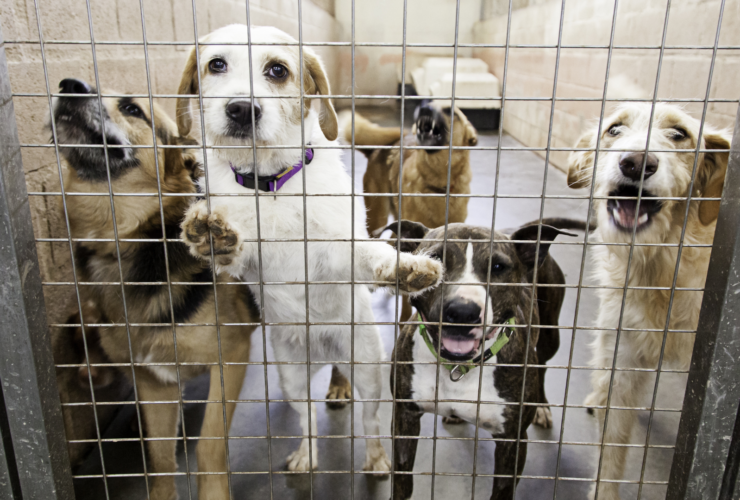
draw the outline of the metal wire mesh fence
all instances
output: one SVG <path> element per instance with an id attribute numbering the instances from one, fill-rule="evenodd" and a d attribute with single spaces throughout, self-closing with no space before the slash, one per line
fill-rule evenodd
<path id="1" fill-rule="evenodd" d="M 296 0 L 297 40 L 254 38 L 253 15 L 245 2 L 246 40 L 212 40 L 199 26 L 196 1 L 191 2 L 193 41 L 148 40 L 145 1 L 125 6 L 139 17 L 142 40 L 104 41 L 95 29 L 94 0 L 85 0 L 89 39 L 46 39 L 42 3 L 32 2 L 37 39 L 3 39 L 3 52 L 20 47 L 39 49 L 44 92 L 10 89 L 6 60 L 2 65 L 2 121 L 3 251 L 9 290 L 2 302 L 9 315 L 2 331 L 3 441 L 0 481 L 8 498 L 73 498 L 94 483 L 96 498 L 171 498 L 176 489 L 181 498 L 282 498 L 284 476 L 309 476 L 297 493 L 308 498 L 407 497 L 409 476 L 430 498 L 447 498 L 451 490 L 436 482 L 465 480 L 471 499 L 494 488 L 494 498 L 522 496 L 537 498 L 583 495 L 596 484 L 595 498 L 619 498 L 619 486 L 629 498 L 732 498 L 737 469 L 735 423 L 738 397 L 733 331 L 738 218 L 738 126 L 731 143 L 709 144 L 707 118 L 711 105 L 737 105 L 738 98 L 711 97 L 716 60 L 740 47 L 721 43 L 724 15 L 734 2 L 720 1 L 711 44 L 669 45 L 667 41 L 673 4 L 667 0 L 659 44 L 617 45 L 619 0 L 613 1 L 608 44 L 564 44 L 567 0 L 558 1 L 557 43 L 510 43 L 516 1 L 505 4 L 505 43 L 461 43 L 461 0 L 455 0 L 453 43 L 407 43 L 408 0 L 402 0 L 402 42 L 357 42 L 355 0 L 350 5 L 349 41 L 305 41 L 303 1 Z M 473 286 L 484 290 L 474 324 L 489 337 L 508 330 L 522 352 L 515 361 L 485 358 L 486 338 L 478 338 L 481 356 L 451 362 L 442 355 L 443 340 L 429 343 L 434 360 L 400 359 L 404 338 L 419 331 L 470 328 L 470 322 L 452 320 L 444 307 L 427 310 L 415 299 L 418 316 L 404 315 L 402 261 L 408 246 L 440 250 L 433 256 L 448 267 L 435 292 L 444 298 Z M 204 203 L 206 216 L 249 199 L 254 228 L 234 245 L 254 248 L 250 271 L 238 277 L 196 264 L 192 242 L 180 235 L 180 224 L 191 203 Z M 240 155 L 258 183 L 260 164 L 270 155 L 300 159 L 293 190 L 222 189 L 218 162 Z M 404 207 L 418 200 L 443 200 L 442 225 L 430 233 L 405 234 L 401 222 L 389 224 L 392 237 L 366 236 L 362 201 L 390 203 L 392 221 L 403 219 Z M 659 98 L 665 54 L 680 51 L 710 53 L 704 98 Z M 517 49 L 554 50 L 553 80 L 547 96 L 507 95 L 510 52 Z M 146 93 L 120 93 L 106 90 L 96 52 L 102 47 L 131 47 L 143 50 Z M 658 52 L 653 88 L 648 97 L 609 97 L 608 92 L 615 52 Z M 452 52 L 450 95 L 407 95 L 408 51 L 430 49 Z M 502 57 L 500 98 L 458 95 L 459 52 L 495 50 Z M 397 49 L 400 53 L 399 94 L 358 93 L 357 48 Z M 558 87 L 563 52 L 577 49 L 606 55 L 601 95 L 571 96 Z M 150 51 L 192 48 L 193 79 L 177 93 L 156 93 Z M 523 145 L 506 136 L 507 108 L 523 101 L 548 105 L 544 145 Z M 598 109 L 593 141 L 562 147 L 556 132 L 559 104 L 592 102 Z M 76 315 L 69 322 L 47 321 L 52 332 L 74 331 L 77 358 L 48 341 L 41 288 L 73 290 Z M 464 125 L 453 111 L 477 101 L 496 102 L 503 125 L 478 143 L 452 144 Z M 307 64 L 316 48 L 349 51 L 349 91 L 321 89 Z M 76 46 L 90 47 L 94 81 L 62 80 L 59 92 L 50 78 L 49 55 Z M 401 132 L 392 144 L 370 144 L 356 137 L 366 105 L 398 99 L 401 107 L 385 113 Z M 448 102 L 446 144 L 415 144 L 419 112 L 411 120 L 406 102 L 424 106 L 429 99 Z M 312 142 L 314 115 L 308 112 L 317 94 L 348 111 L 343 142 Z M 436 192 L 406 192 L 404 169 L 417 151 L 446 156 Z M 58 190 L 26 192 L 20 153 L 32 150 L 53 150 Z M 359 175 L 367 160 L 354 153 L 397 155 L 396 192 L 360 190 Z M 647 108 L 643 142 L 614 147 L 608 135 L 629 123 L 607 121 L 613 106 L 638 102 Z M 42 99 L 52 141 L 48 143 L 20 141 L 15 123 L 26 118 L 12 106 L 25 99 Z M 272 102 L 294 107 L 298 142 L 282 144 L 254 126 Z M 35 199 L 61 200 L 65 237 L 34 237 L 27 205 Z M 513 244 L 534 244 L 532 270 L 523 280 L 500 281 L 494 253 Z M 235 140 L 214 140 L 212 103 L 250 102 L 241 112 L 250 126 Z M 259 83 L 270 48 L 280 53 L 268 64 L 289 65 L 281 57 L 294 54 L 297 91 L 274 92 Z M 631 191 L 597 190 L 609 154 L 622 159 L 637 152 Z M 318 189 L 309 181 L 312 157 L 340 155 L 351 183 Z M 68 280 L 39 279 L 35 245 L 62 248 L 72 257 Z M 550 165 L 556 153 L 590 156 L 585 190 L 565 191 L 564 174 Z M 552 213 L 551 207 L 574 207 L 583 218 L 583 238 L 556 241 L 545 236 L 549 221 L 570 213 Z M 509 189 L 506 155 L 540 154 L 544 165 L 523 189 Z M 210 84 L 207 66 L 242 50 L 242 90 Z M 454 155 L 464 152 L 480 163 L 485 153 L 487 172 L 471 192 L 455 191 Z M 482 232 L 464 238 L 468 248 L 460 255 L 451 206 L 457 200 L 479 204 L 469 220 L 487 220 Z M 360 271 L 366 247 L 393 244 L 395 272 L 382 279 Z M 447 431 L 436 417 L 421 432 L 399 435 L 412 407 L 416 423 L 422 412 L 467 419 L 475 427 L 467 433 Z M 537 231 L 522 241 L 502 231 L 502 213 L 515 211 L 518 202 L 526 203 Z M 324 433 L 318 429 L 315 403 L 348 403 L 349 425 Z M 355 460 L 356 440 L 370 449 L 375 439 L 390 468 L 390 483 L 371 483 L 384 468 L 364 468 Z M 681 193 L 649 185 L 651 155 L 681 171 Z M 700 108 L 694 121 L 669 124 L 687 142 L 663 142 L 665 104 Z M 311 215 L 317 206 L 348 209 L 331 217 L 350 220 L 347 233 L 318 231 Z M 113 409 L 133 407 L 133 436 L 108 435 L 102 423 Z M 623 273 L 606 283 L 588 260 L 601 251 L 621 256 Z M 379 326 L 395 348 L 389 359 L 367 357 L 363 338 Z M 333 364 L 332 387 L 346 374 L 349 390 L 318 398 L 311 377 Z M 723 194 L 708 189 L 704 161 L 727 154 Z M 200 250 L 202 259 L 229 268 L 216 230 L 210 226 Z M 545 365 L 538 338 L 548 329 L 567 338 L 559 356 Z M 566 295 L 572 317 L 545 322 L 541 308 L 553 294 Z M 343 291 L 347 315 L 323 315 L 321 286 Z M 613 441 L 608 429 L 626 425 L 625 414 L 640 415 L 645 434 Z M 540 264 L 548 253 L 568 262 L 567 279 L 548 281 Z M 61 415 L 54 374 L 62 381 L 71 372 L 87 396 L 74 400 L 62 394 Z M 317 272 L 316 254 L 339 261 L 349 254 L 347 272 L 327 277 Z M 274 206 L 290 203 L 294 227 L 290 234 L 275 234 Z M 108 445 L 138 444 L 136 466 L 120 467 Z M 100 379 L 120 376 L 131 397 L 101 397 Z M 605 364 L 588 364 L 580 353 L 591 336 L 602 340 Z M 687 395 L 658 396 L 663 377 L 688 378 Z M 332 447 L 334 468 L 317 467 L 317 439 L 348 444 Z M 602 373 L 603 399 L 585 400 L 582 377 Z M 544 368 L 559 381 L 557 400 L 531 397 L 530 386 L 544 394 Z M 208 396 L 186 397 L 187 385 L 204 371 L 210 373 Z M 670 227 L 644 229 L 641 225 L 667 205 L 673 208 Z M 301 440 L 306 463 L 283 466 L 285 446 Z M 74 447 L 99 457 L 95 467 L 69 469 Z M 424 467 L 401 465 L 412 440 L 426 454 Z M 720 204 L 715 222 L 698 227 L 699 203 Z M 647 399 L 615 397 L 614 388 L 640 382 Z M 610 306 L 607 297 L 617 297 L 610 325 L 593 322 L 594 308 Z M 598 415 L 590 433 L 567 425 L 587 410 Z M 497 305 L 503 292 L 524 297 L 508 318 Z M 372 299 L 377 318 L 364 313 L 371 287 L 387 287 L 394 293 Z M 654 437 L 660 415 L 674 415 L 679 428 Z M 72 153 L 81 164 L 95 156 L 102 167 L 95 176 L 73 166 Z M 468 389 L 449 389 L 447 379 L 463 365 Z M 643 262 L 660 251 L 667 255 L 654 279 Z M 588 473 L 573 468 L 571 456 L 594 452 Z M 298 435 L 283 409 L 289 403 L 305 420 Z M 341 332 L 346 351 L 323 346 L 330 331 Z M 276 272 L 276 248 L 290 248 L 284 264 L 295 272 Z M 264 430 L 240 432 L 239 418 L 264 421 Z M 178 98 L 176 124 L 156 104 Z M 88 418 L 94 436 L 78 437 L 69 430 Z M 535 414 L 555 430 L 526 433 Z M 648 357 L 630 342 L 636 337 L 653 339 Z M 235 466 L 235 447 L 248 455 L 254 467 Z M 286 289 L 303 303 L 272 305 Z M 474 250 L 484 256 L 479 280 L 471 270 Z M 414 374 L 433 367 L 426 393 Z M 626 455 L 639 462 L 632 477 L 623 476 Z M 293 332 L 291 353 L 275 345 L 287 339 L 275 332 Z M 204 423 L 190 424 L 193 403 L 203 409 Z M 321 476 L 347 476 L 341 492 Z M 87 102 L 85 111 L 60 112 L 60 105 Z M 455 274 L 462 254 L 471 264 L 462 279 Z M 369 372 L 383 393 L 362 389 Z M 609 238 L 605 223 L 624 227 L 619 237 Z M 632 220 L 620 219 L 619 204 L 632 206 Z M 484 456 L 496 444 L 495 470 Z M 87 123 L 70 135 L 69 123 L 85 119 Z M 465 465 L 449 468 L 448 452 Z M 658 295 L 666 307 L 650 308 Z M 362 434 L 354 427 L 364 411 Z M 250 334 L 259 354 L 249 353 Z M 280 307 L 301 311 L 281 316 Z M 198 103 L 191 119 L 189 100 Z M 641 322 L 638 314 L 659 316 Z M 493 410 L 500 421 L 486 420 Z"/>

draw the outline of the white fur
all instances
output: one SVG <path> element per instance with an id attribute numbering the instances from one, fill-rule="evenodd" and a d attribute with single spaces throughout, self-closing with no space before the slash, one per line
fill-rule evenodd
<path id="1" fill-rule="evenodd" d="M 657 369 L 668 309 L 670 293 L 651 290 L 628 290 L 622 318 L 622 327 L 639 331 L 623 331 L 620 338 L 616 367 Z M 600 303 L 597 322 L 600 328 L 618 328 L 629 252 L 628 246 L 595 246 L 591 251 L 596 277 L 602 286 L 620 288 L 599 290 Z M 671 287 L 677 258 L 677 247 L 634 247 L 629 279 L 629 287 Z M 659 197 L 687 197 L 695 155 L 655 152 L 660 161 L 657 173 L 644 181 L 644 189 Z M 593 390 L 584 403 L 589 406 L 606 406 L 617 331 L 604 330 L 596 333 L 593 348 L 592 366 L 602 369 L 593 373 Z M 637 232 L 636 243 L 679 243 L 686 205 L 675 201 L 665 201 L 662 210 L 653 216 L 650 225 Z M 621 109 L 614 115 L 629 124 L 620 128 L 618 139 L 608 146 L 613 149 L 644 149 L 646 145 L 650 106 L 629 106 Z M 609 407 L 635 407 L 641 405 L 653 376 L 645 372 L 616 371 Z M 696 138 L 699 126 L 698 122 L 673 106 L 659 105 L 656 110 L 649 150 L 677 148 L 670 140 L 671 127 L 663 124 L 676 122 Z M 704 288 L 710 253 L 708 249 L 683 248 L 676 287 Z M 683 330 L 696 330 L 703 293 L 677 291 L 674 298 L 669 328 Z M 695 335 L 691 333 L 667 333 L 663 368 L 688 369 Z M 601 151 L 595 182 L 595 196 L 607 196 L 620 181 L 619 158 L 622 152 Z M 637 410 L 613 411 L 609 412 L 608 428 L 603 440 L 609 444 L 628 444 L 637 415 Z M 596 205 L 598 228 L 593 241 L 630 243 L 631 232 L 620 231 L 609 218 L 605 200 L 600 200 Z M 704 226 L 699 220 L 697 202 L 691 202 L 684 244 L 711 244 L 716 222 Z M 604 451 L 601 479 L 622 479 L 624 472 L 627 448 L 607 446 Z M 620 499 L 618 483 L 599 483 L 599 500 L 616 500 Z M 603 428 L 604 409 L 597 411 L 600 433 Z M 606 121 L 605 131 L 616 118 Z M 661 332 L 646 332 L 641 329 L 657 329 Z M 682 149 L 696 146 L 683 144 Z"/>
<path id="2" fill-rule="evenodd" d="M 264 317 L 267 322 L 286 322 L 298 325 L 271 326 L 271 340 L 277 361 L 306 361 L 306 281 L 369 281 L 394 277 L 396 270 L 396 251 L 384 242 L 355 242 L 353 263 L 350 241 L 307 242 L 308 273 L 306 277 L 303 241 L 293 242 L 262 242 L 261 247 L 261 278 L 267 282 L 299 282 L 292 285 L 264 285 Z M 259 203 L 261 239 L 304 239 L 304 202 L 307 238 L 335 240 L 367 237 L 364 211 L 361 197 L 354 198 L 354 233 L 352 215 L 351 180 L 344 168 L 338 150 L 316 149 L 313 161 L 281 188 L 278 194 L 303 193 L 303 174 L 307 194 L 347 194 L 341 197 L 286 197 L 260 192 Z M 252 170 L 253 150 L 210 150 L 206 153 L 212 211 L 220 211 L 241 240 L 251 240 L 242 244 L 230 265 L 216 268 L 246 281 L 260 281 L 257 223 L 257 200 L 253 197 L 217 197 L 225 193 L 251 194 L 255 192 L 236 184 L 229 161 L 246 173 Z M 257 127 L 258 144 L 295 145 L 295 150 L 258 150 L 259 175 L 277 173 L 300 160 L 301 128 L 287 118 L 301 102 L 297 99 L 260 100 L 263 116 Z M 354 285 L 354 317 L 351 313 L 351 286 L 310 284 L 308 296 L 311 322 L 328 323 L 351 322 L 374 322 L 367 285 Z M 210 58 L 219 55 L 226 59 L 232 73 L 203 78 L 203 95 L 249 94 L 249 63 L 247 47 L 210 45 L 202 51 L 201 64 L 205 66 Z M 311 361 L 350 361 L 351 330 L 349 325 L 311 325 L 308 336 Z M 255 94 L 275 94 L 279 92 L 263 78 L 261 65 L 277 55 L 288 64 L 289 71 L 298 72 L 298 47 L 253 46 Z M 377 325 L 355 325 L 354 330 L 354 361 L 376 362 L 383 360 L 384 352 Z M 224 138 L 224 108 L 228 99 L 204 99 L 207 144 L 237 144 L 236 140 Z M 286 399 L 306 399 L 308 378 L 305 365 L 279 365 L 281 385 Z M 382 379 L 380 365 L 355 365 L 354 382 L 362 399 L 380 399 Z M 378 438 L 369 438 L 367 442 L 365 469 L 378 472 L 389 472 L 390 462 Z M 323 136 L 316 113 L 312 110 L 305 118 L 305 145 L 321 146 L 335 145 Z M 208 35 L 208 42 L 247 42 L 246 26 L 232 25 Z M 363 402 L 363 422 L 365 435 L 379 435 L 378 402 Z M 296 402 L 290 405 L 299 413 L 304 436 L 317 434 L 314 404 L 310 406 L 313 416 L 308 429 L 309 404 Z M 295 41 L 275 28 L 254 27 L 251 39 L 256 42 Z M 309 466 L 308 438 L 288 460 L 289 470 L 307 470 Z M 401 264 L 435 262 L 426 257 L 401 254 Z M 312 439 L 311 464 L 316 469 L 318 461 L 316 440 Z M 191 208 L 189 214 L 206 209 L 202 201 Z M 349 365 L 340 364 L 339 369 L 349 378 Z M 260 293 L 259 286 L 249 285 L 257 298 Z"/>
<path id="3" fill-rule="evenodd" d="M 449 372 L 445 367 L 440 367 L 438 396 L 439 400 L 437 414 L 448 417 L 453 415 L 475 425 L 477 410 L 479 373 L 478 369 L 473 369 L 463 378 L 456 382 L 450 381 Z M 417 329 L 414 340 L 413 359 L 415 363 L 426 363 L 431 362 L 436 364 L 415 364 L 411 387 L 413 391 L 412 397 L 416 400 L 429 400 L 429 402 L 417 402 L 418 406 L 425 412 L 434 413 L 435 387 L 437 380 L 437 372 L 436 359 L 420 336 Z M 494 356 L 483 365 L 480 414 L 479 426 L 493 434 L 503 433 L 505 402 L 499 395 L 493 384 L 493 374 L 498 357 Z M 442 402 L 445 400 L 461 400 L 470 402 Z"/>

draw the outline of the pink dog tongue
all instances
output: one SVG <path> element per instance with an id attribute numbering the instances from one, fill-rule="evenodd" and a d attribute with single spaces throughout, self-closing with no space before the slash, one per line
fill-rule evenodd
<path id="1" fill-rule="evenodd" d="M 443 345 L 448 352 L 456 354 L 466 354 L 470 352 L 477 347 L 478 341 L 475 339 L 466 340 L 462 340 L 452 339 L 447 337 L 443 337 L 442 340 Z"/>

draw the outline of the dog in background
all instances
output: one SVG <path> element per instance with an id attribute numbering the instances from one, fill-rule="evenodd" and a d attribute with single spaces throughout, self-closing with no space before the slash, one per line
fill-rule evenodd
<path id="1" fill-rule="evenodd" d="M 135 145 L 194 146 L 194 140 L 178 134 L 174 122 L 156 105 L 151 110 L 147 98 L 103 98 L 101 110 L 96 90 L 81 80 L 65 79 L 60 82 L 61 94 L 89 94 L 85 97 L 61 96 L 54 101 L 54 116 L 58 139 L 61 144 L 103 144 L 103 137 L 108 145 L 107 156 L 102 148 L 61 147 L 68 166 L 63 174 L 66 192 L 108 193 L 109 175 L 113 193 L 158 193 L 158 181 L 163 194 L 160 207 L 158 196 L 114 196 L 119 254 L 115 240 L 110 196 L 71 196 L 67 198 L 71 237 L 109 240 L 75 242 L 76 267 L 82 282 L 140 282 L 144 285 L 125 285 L 125 307 L 119 285 L 80 286 L 80 293 L 112 323 L 144 323 L 164 326 L 115 326 L 99 328 L 100 348 L 113 363 L 147 363 L 135 367 L 135 383 L 140 402 L 181 400 L 181 383 L 210 370 L 209 400 L 200 435 L 218 439 L 201 440 L 197 447 L 198 471 L 219 473 L 198 476 L 199 499 L 229 499 L 225 441 L 236 404 L 225 403 L 226 428 L 221 400 L 237 400 L 245 375 L 246 365 L 219 365 L 220 355 L 225 362 L 246 363 L 249 358 L 251 326 L 207 326 L 216 323 L 213 272 L 190 254 L 183 243 L 170 240 L 179 238 L 179 226 L 188 205 L 197 194 L 194 179 L 198 165 L 186 149 L 171 148 L 139 148 Z M 147 444 L 148 472 L 157 474 L 177 472 L 175 455 L 180 409 L 179 404 L 141 404 L 142 419 L 148 440 Z M 260 317 L 247 287 L 219 286 L 218 293 L 218 323 L 256 323 Z M 156 475 L 149 478 L 151 500 L 171 500 L 177 497 L 173 475 Z M 176 327 L 176 352 L 172 322 L 196 324 Z M 97 321 L 97 317 L 88 318 L 83 310 L 83 322 Z M 165 236 L 169 242 L 131 241 L 161 239 Z M 171 193 L 186 193 L 192 196 L 165 196 Z M 121 369 L 130 378 L 132 369 Z M 170 281 L 172 285 L 149 284 Z M 175 366 L 176 361 L 190 364 Z"/>
<path id="2" fill-rule="evenodd" d="M 536 222 L 520 227 L 509 236 L 497 232 L 492 247 L 490 229 L 462 224 L 450 224 L 448 228 L 446 254 L 443 247 L 444 228 L 430 229 L 416 222 L 401 220 L 401 238 L 422 239 L 415 242 L 401 242 L 402 249 L 442 260 L 445 253 L 445 285 L 410 299 L 422 324 L 405 324 L 395 347 L 391 386 L 395 400 L 415 400 L 396 402 L 394 415 L 394 471 L 409 472 L 413 471 L 418 439 L 403 439 L 403 436 L 419 436 L 421 416 L 426 413 L 436 412 L 453 422 L 466 421 L 492 433 L 493 437 L 508 440 L 496 443 L 494 478 L 492 499 L 511 499 L 516 482 L 512 479 L 524 470 L 528 443 L 519 441 L 518 462 L 516 458 L 517 438 L 527 440 L 527 429 L 537 414 L 550 411 L 546 406 L 518 405 L 521 397 L 525 403 L 547 403 L 544 393 L 544 369 L 530 369 L 525 379 L 522 364 L 542 365 L 554 355 L 552 342 L 559 334 L 557 327 L 564 296 L 563 287 L 537 287 L 533 297 L 532 286 L 496 286 L 532 283 L 537 268 L 536 282 L 540 285 L 564 285 L 565 280 L 561 269 L 548 252 L 551 243 L 558 234 L 570 234 L 544 223 L 551 222 L 571 228 L 585 229 L 585 223 L 563 219 L 546 219 L 541 226 Z M 396 475 L 393 479 L 393 498 L 410 499 L 413 492 L 413 475 Z M 460 371 L 463 363 L 473 363 L 469 373 Z M 549 328 L 525 327 L 530 323 L 534 325 L 553 325 Z M 443 368 L 437 377 L 438 356 Z M 486 327 L 482 322 L 507 326 Z M 439 317 L 448 325 L 438 328 Z M 393 223 L 386 228 L 395 231 L 398 225 Z M 477 406 L 479 396 L 485 404 Z M 539 235 L 539 253 L 535 244 Z M 481 361 L 483 374 L 477 371 Z"/>
<path id="3" fill-rule="evenodd" d="M 111 362 L 100 345 L 99 327 L 85 326 L 84 333 L 80 325 L 82 316 L 86 323 L 100 324 L 109 322 L 91 299 L 82 303 L 83 315 L 75 308 L 66 321 L 67 327 L 51 329 L 52 347 L 55 365 L 74 365 L 56 368 L 57 384 L 61 402 L 70 459 L 73 469 L 81 464 L 95 443 L 72 443 L 68 441 L 89 440 L 98 439 L 95 419 L 102 434 L 119 408 L 114 405 L 97 405 L 93 411 L 92 405 L 65 405 L 69 403 L 92 403 L 91 385 L 94 392 L 96 402 L 107 402 L 124 401 L 130 396 L 132 387 L 125 377 L 114 367 L 100 366 Z"/>
<path id="4" fill-rule="evenodd" d="M 581 137 L 575 147 L 589 150 L 571 153 L 567 183 L 574 188 L 585 187 L 594 182 L 594 206 L 598 223 L 596 242 L 630 244 L 635 229 L 635 242 L 641 244 L 679 244 L 686 213 L 686 201 L 659 198 L 721 197 L 729 153 L 711 151 L 731 148 L 729 134 L 705 126 L 700 132 L 700 123 L 676 106 L 657 103 L 652 122 L 650 105 L 632 104 L 622 107 L 603 122 L 598 165 L 594 165 L 597 130 L 591 130 Z M 616 329 L 619 323 L 625 280 L 629 271 L 629 287 L 672 287 L 676 267 L 677 246 L 636 246 L 628 269 L 630 246 L 596 246 L 591 249 L 596 276 L 601 284 L 597 326 Z M 627 290 L 622 319 L 622 330 L 616 363 L 617 368 L 657 369 L 668 312 L 670 293 L 642 288 Z M 636 418 L 636 410 L 610 410 L 601 473 L 601 479 L 622 479 L 628 449 L 622 446 L 628 443 Z M 596 409 L 602 432 L 615 349 L 617 331 L 598 331 L 593 344 L 593 390 L 584 403 Z M 684 243 L 708 245 L 712 243 L 719 209 L 719 201 L 690 201 Z M 626 408 L 638 406 L 651 380 L 649 373 L 642 371 L 616 371 L 609 406 Z M 676 287 L 704 288 L 711 248 L 683 247 Z M 696 331 L 703 292 L 676 291 L 668 328 Z M 695 333 L 667 333 L 664 360 L 671 366 L 685 370 L 689 367 Z M 619 483 L 600 483 L 598 498 L 606 500 L 619 499 Z M 695 156 L 697 145 L 709 151 Z M 695 181 L 690 191 L 690 184 L 696 163 Z M 638 210 L 637 201 L 642 180 L 642 191 Z M 626 197 L 630 199 L 604 199 L 600 197 Z M 673 153 L 672 149 L 691 150 Z"/>
<path id="5" fill-rule="evenodd" d="M 308 349 L 312 362 L 356 361 L 367 362 L 354 367 L 354 382 L 362 399 L 364 432 L 367 437 L 364 469 L 383 474 L 390 470 L 390 462 L 379 438 L 378 402 L 381 392 L 381 369 L 377 363 L 385 357 L 379 332 L 374 322 L 369 288 L 363 284 L 308 284 L 304 281 L 374 281 L 382 286 L 399 283 L 402 291 L 416 294 L 440 281 L 443 266 L 429 257 L 398 253 L 385 243 L 364 241 L 367 237 L 361 200 L 352 200 L 352 183 L 344 168 L 339 151 L 331 148 L 338 133 L 337 118 L 330 98 L 330 88 L 322 63 L 310 48 L 304 47 L 301 54 L 294 38 L 273 27 L 251 27 L 230 24 L 205 36 L 198 55 L 194 48 L 184 70 L 179 94 L 202 94 L 207 145 L 244 146 L 240 148 L 215 148 L 206 150 L 211 211 L 203 200 L 191 206 L 182 225 L 182 236 L 195 256 L 211 259 L 210 242 L 215 248 L 215 268 L 252 284 L 263 280 L 282 284 L 250 285 L 254 293 L 264 292 L 264 319 L 272 324 L 270 338 L 278 365 L 283 394 L 290 400 L 305 399 L 309 380 L 305 365 Z M 290 471 L 306 471 L 318 467 L 316 406 L 292 400 L 291 405 L 299 414 L 303 438 L 298 449 L 288 457 L 287 466 Z M 192 124 L 189 97 L 178 99 L 178 123 L 180 135 L 188 134 Z M 342 363 L 338 368 L 346 377 L 351 366 Z M 305 325 L 308 320 L 315 322 L 310 328 L 310 339 Z M 305 102 L 295 96 L 304 91 Z M 286 144 L 294 149 L 271 147 Z M 358 322 L 351 330 L 348 321 Z M 256 189 L 264 191 L 257 199 Z M 355 352 L 351 352 L 353 334 Z M 318 113 L 311 106 L 316 101 Z M 258 248 L 257 238 L 264 240 Z"/>
<path id="6" fill-rule="evenodd" d="M 403 194 L 420 194 L 429 196 L 402 196 L 401 218 L 418 222 L 430 228 L 444 227 L 447 212 L 449 223 L 464 223 L 467 218 L 468 197 L 449 197 L 449 210 L 446 196 L 449 170 L 450 195 L 469 195 L 472 176 L 469 157 L 471 152 L 466 149 L 453 149 L 451 167 L 449 145 L 456 147 L 468 147 L 477 145 L 477 132 L 459 108 L 442 110 L 433 102 L 426 102 L 417 107 L 414 114 L 415 121 L 410 133 L 404 134 L 404 147 L 428 147 L 433 149 L 403 149 Z M 398 216 L 398 206 L 400 155 L 400 148 L 388 149 L 362 149 L 360 151 L 369 159 L 363 179 L 364 192 L 373 194 L 392 193 L 397 196 L 365 196 L 364 200 L 367 211 L 367 227 L 371 235 L 388 224 L 389 215 L 395 220 Z M 400 146 L 401 128 L 381 127 L 371 122 L 359 114 L 355 114 L 354 142 L 360 146 Z M 343 140 L 352 142 L 351 119 L 344 113 L 342 117 Z M 401 318 L 405 321 L 411 316 L 411 310 L 408 299 L 404 299 Z"/>

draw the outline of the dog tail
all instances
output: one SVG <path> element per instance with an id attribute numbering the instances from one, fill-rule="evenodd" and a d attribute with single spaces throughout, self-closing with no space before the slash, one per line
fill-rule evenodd
<path id="1" fill-rule="evenodd" d="M 382 127 L 373 123 L 358 113 L 355 113 L 354 132 L 354 144 L 360 146 L 383 146 L 390 145 L 400 140 L 401 135 L 401 131 L 400 127 Z M 347 143 L 351 144 L 352 140 L 352 127 L 351 112 L 347 111 L 340 113 L 339 117 L 341 136 Z M 372 149 L 360 149 L 368 157 L 374 150 Z"/>
<path id="2" fill-rule="evenodd" d="M 542 218 L 542 224 L 552 226 L 558 229 L 567 230 L 573 230 L 586 231 L 587 229 L 586 221 L 564 218 L 552 217 L 554 218 Z M 598 227 L 593 219 L 588 227 L 589 232 L 593 231 Z M 536 220 L 524 225 L 539 224 L 539 220 Z"/>

